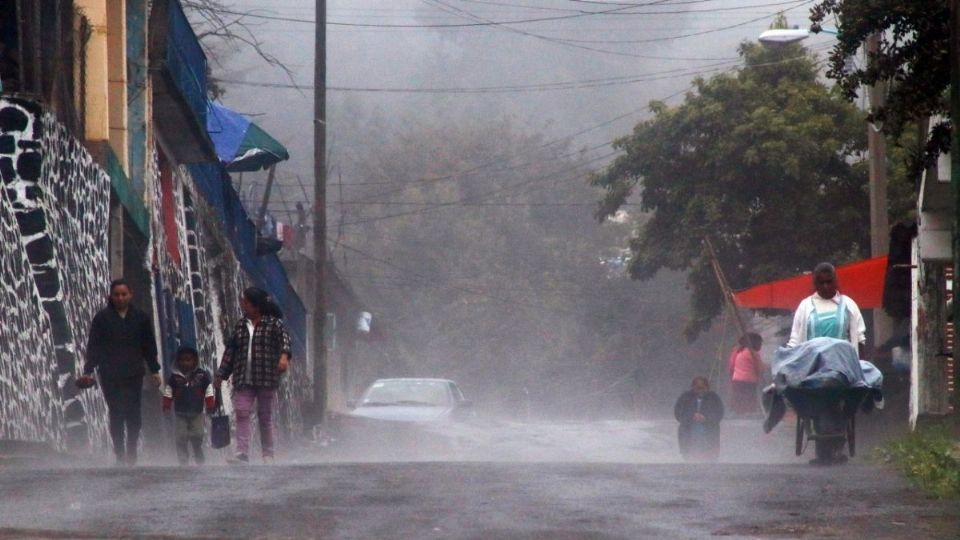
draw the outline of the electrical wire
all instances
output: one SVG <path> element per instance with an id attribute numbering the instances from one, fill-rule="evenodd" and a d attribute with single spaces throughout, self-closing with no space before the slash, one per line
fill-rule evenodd
<path id="1" fill-rule="evenodd" d="M 424 280 L 426 284 L 435 287 L 439 286 L 447 289 L 487 298 L 508 304 L 540 310 L 553 311 L 577 316 L 577 312 L 559 308 L 519 301 L 513 298 L 507 298 L 494 295 L 473 289 L 448 283 L 442 284 L 436 282 L 436 277 L 430 277 L 399 266 L 390 261 L 376 256 L 346 244 L 341 241 L 338 246 L 346 250 L 393 269 L 401 273 L 406 276 L 410 276 Z"/>
<path id="2" fill-rule="evenodd" d="M 326 24 L 330 26 L 362 27 L 371 28 L 405 28 L 409 29 L 464 28 L 505 25 L 529 24 L 603 15 L 645 15 L 701 13 L 712 13 L 756 8 L 781 6 L 798 3 L 798 0 L 781 1 L 769 3 L 727 8 L 716 8 L 705 10 L 695 10 L 660 12 L 627 12 L 627 10 L 661 4 L 664 0 L 654 0 L 656 1 L 640 4 L 622 5 L 618 7 L 600 11 L 583 11 L 566 15 L 498 21 L 491 20 L 468 23 L 422 24 L 382 24 L 335 21 L 326 20 Z M 258 13 L 254 10 L 245 12 L 223 9 L 219 13 L 266 20 L 310 24 L 317 24 L 315 19 L 288 17 Z M 807 4 L 815 0 L 799 0 Z"/>
<path id="3" fill-rule="evenodd" d="M 658 81 L 718 71 L 739 63 L 739 58 L 731 57 L 724 61 L 688 69 L 680 68 L 645 74 L 570 81 L 562 81 L 524 85 L 509 85 L 482 87 L 423 87 L 419 88 L 385 87 L 350 87 L 331 85 L 326 87 L 327 91 L 379 93 L 444 94 L 490 94 L 536 92 L 559 90 L 573 90 L 625 85 Z M 220 82 L 250 87 L 313 90 L 314 85 L 244 81 L 231 79 L 216 79 Z"/>
<path id="4" fill-rule="evenodd" d="M 452 5 L 442 0 L 421 0 L 426 3 L 444 11 L 459 15 L 477 23 L 490 23 L 494 27 L 500 30 L 572 48 L 616 56 L 633 57 L 641 58 L 645 55 L 615 51 L 582 45 L 570 40 L 550 37 L 499 24 Z M 669 38 L 659 38 L 651 41 L 667 41 L 693 35 L 701 35 L 745 25 L 773 15 L 769 14 L 758 18 L 733 25 L 682 36 L 676 36 Z M 796 4 L 790 9 L 816 1 L 814 0 L 791 0 L 783 4 Z"/>
<path id="5" fill-rule="evenodd" d="M 555 175 L 565 171 L 555 171 L 545 175 L 529 178 L 515 184 L 498 188 L 484 193 L 465 197 L 453 201 L 449 201 L 435 205 L 408 211 L 343 222 L 343 226 L 353 226 L 406 216 L 416 215 L 438 209 L 456 206 L 463 206 L 463 203 L 488 197 L 537 182 L 553 178 L 555 182 L 570 180 L 578 176 L 582 173 L 570 177 L 558 178 Z M 564 170 L 569 171 L 575 168 L 580 168 L 589 163 L 612 157 L 620 152 L 614 151 L 569 168 Z"/>

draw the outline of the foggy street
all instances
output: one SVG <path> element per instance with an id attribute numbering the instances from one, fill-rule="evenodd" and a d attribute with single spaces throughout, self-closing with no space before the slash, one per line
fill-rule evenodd
<path id="1" fill-rule="evenodd" d="M 717 536 L 735 538 L 957 538 L 960 511 L 954 503 L 928 500 L 890 470 L 864 464 L 861 458 L 841 467 L 812 467 L 789 454 L 789 436 L 784 432 L 735 444 L 757 427 L 754 422 L 731 421 L 719 464 L 681 464 L 674 455 L 671 422 L 614 422 L 486 427 L 489 436 L 484 450 L 501 449 L 487 461 L 328 463 L 324 451 L 304 450 L 271 466 L 178 468 L 149 465 L 133 469 L 95 467 L 0 470 L 0 489 L 5 494 L 0 511 L 0 538 L 430 538 L 515 539 L 700 538 Z M 539 458 L 529 445 L 540 439 Z M 527 446 L 527 454 L 508 455 Z"/>
<path id="2" fill-rule="evenodd" d="M 0 0 L 0 539 L 379 539 L 556 540 L 748 538 L 960 540 L 960 338 L 960 0 Z"/>

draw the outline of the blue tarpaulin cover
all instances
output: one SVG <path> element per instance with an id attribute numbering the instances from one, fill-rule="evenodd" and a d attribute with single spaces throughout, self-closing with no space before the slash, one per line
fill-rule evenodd
<path id="1" fill-rule="evenodd" d="M 825 337 L 812 339 L 792 348 L 782 347 L 778 349 L 775 359 L 771 366 L 774 382 L 778 391 L 782 391 L 787 388 L 816 388 L 824 386 L 857 387 L 873 388 L 879 390 L 882 386 L 883 375 L 872 363 L 860 360 L 857 350 L 849 341 Z"/>

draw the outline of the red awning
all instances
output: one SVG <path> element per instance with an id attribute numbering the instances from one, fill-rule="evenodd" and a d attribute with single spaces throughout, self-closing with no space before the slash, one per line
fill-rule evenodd
<path id="1" fill-rule="evenodd" d="M 883 256 L 864 260 L 838 267 L 837 272 L 840 291 L 854 300 L 862 310 L 881 308 L 887 263 L 887 257 Z M 733 294 L 739 307 L 758 309 L 775 309 L 794 310 L 804 298 L 813 293 L 812 275 L 806 274 L 759 285 Z"/>

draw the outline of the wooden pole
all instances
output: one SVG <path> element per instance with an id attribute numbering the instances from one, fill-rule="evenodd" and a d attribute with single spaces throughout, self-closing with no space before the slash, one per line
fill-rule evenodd
<path id="1" fill-rule="evenodd" d="M 741 316 L 737 308 L 733 293 L 729 286 L 727 279 L 721 267 L 713 245 L 709 238 L 705 236 L 704 241 L 710 260 L 713 271 L 724 296 L 726 303 L 734 316 L 741 334 L 744 335 L 748 332 L 747 327 Z"/>
<path id="2" fill-rule="evenodd" d="M 314 296 L 313 325 L 313 347 L 314 404 L 315 422 L 323 421 L 327 405 L 326 366 L 327 357 L 324 335 L 327 310 L 325 292 L 325 265 L 327 254 L 326 236 L 327 232 L 326 199 L 327 170 L 326 159 L 326 104 L 325 99 L 326 77 L 326 23 L 327 13 L 326 0 L 316 0 L 315 28 L 314 115 L 314 200 L 313 209 L 314 269 L 313 292 Z"/>
<path id="3" fill-rule="evenodd" d="M 720 265 L 715 249 L 709 237 L 704 237 L 704 241 L 710 260 L 713 271 L 724 296 L 725 302 L 735 318 L 741 336 L 746 336 L 748 333 L 748 328 L 740 313 L 735 300 L 734 294 Z M 748 343 L 747 347 L 751 354 L 755 362 L 762 363 L 762 360 L 754 349 Z"/>

